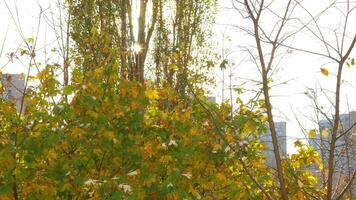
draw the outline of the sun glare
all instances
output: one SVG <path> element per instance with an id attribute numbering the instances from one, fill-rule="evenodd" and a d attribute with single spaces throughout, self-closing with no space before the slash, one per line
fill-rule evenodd
<path id="1" fill-rule="evenodd" d="M 131 51 L 135 51 L 133 52 L 138 53 L 142 51 L 142 47 L 137 43 L 133 44 L 135 45 L 132 45 L 131 49 L 133 50 Z"/>

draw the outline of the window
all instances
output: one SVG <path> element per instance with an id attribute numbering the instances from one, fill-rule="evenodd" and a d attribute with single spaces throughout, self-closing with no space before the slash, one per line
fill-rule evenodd
<path id="1" fill-rule="evenodd" d="M 13 97 L 12 94 L 12 90 L 10 89 L 9 88 L 6 92 L 5 97 L 4 95 L 4 99 L 9 99 Z"/>

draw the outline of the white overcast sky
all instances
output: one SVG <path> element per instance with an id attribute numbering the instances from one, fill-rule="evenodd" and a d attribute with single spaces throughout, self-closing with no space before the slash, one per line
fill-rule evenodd
<path id="1" fill-rule="evenodd" d="M 286 81 L 288 83 L 272 88 L 274 113 L 278 121 L 287 121 L 287 135 L 292 138 L 299 138 L 304 137 L 293 114 L 295 113 L 304 127 L 308 129 L 317 127 L 306 118 L 313 117 L 314 112 L 310 109 L 311 103 L 304 93 L 307 87 L 314 88 L 319 85 L 328 90 L 334 91 L 336 78 L 335 77 L 337 66 L 329 60 L 322 57 L 299 52 L 294 51 L 286 55 L 280 63 L 273 79 L 275 83 L 282 83 Z M 228 59 L 238 65 L 241 61 L 245 59 L 247 54 L 243 52 L 241 46 L 254 46 L 254 40 L 233 25 L 241 25 L 245 28 L 251 28 L 250 22 L 242 19 L 239 13 L 232 8 L 231 0 L 221 0 L 219 3 L 219 13 L 215 31 L 221 48 L 223 34 L 232 41 L 225 40 L 225 46 L 230 53 Z M 356 110 L 356 65 L 350 69 L 345 67 L 344 76 L 345 83 L 343 89 L 341 111 L 346 113 L 349 110 Z M 344 17 L 336 9 L 331 9 L 320 18 L 319 23 L 328 41 L 336 47 L 336 42 L 334 34 L 330 30 L 342 31 L 342 27 L 344 22 Z M 323 53 L 326 51 L 311 33 L 304 29 L 304 31 L 299 32 L 290 44 L 295 47 Z M 233 77 L 252 79 L 258 80 L 259 73 L 256 66 L 250 62 L 243 62 L 243 64 L 233 68 Z M 305 6 L 311 13 L 315 14 L 328 5 L 329 0 L 305 0 Z M 356 32 L 356 12 L 350 16 L 347 33 L 352 37 Z M 262 16 L 263 26 L 268 29 L 273 26 L 275 19 L 266 14 Z M 292 15 L 308 22 L 308 15 L 300 9 Z M 283 0 L 276 0 L 274 5 L 277 10 L 281 10 L 286 5 L 287 1 Z M 321 66 L 327 68 L 331 74 L 327 77 L 322 75 L 320 71 Z M 289 24 L 289 29 L 292 30 L 296 27 L 300 27 L 300 24 L 294 21 Z M 331 108 L 330 104 L 324 98 L 320 98 L 321 102 L 324 103 L 325 108 Z M 293 145 L 294 139 L 289 140 L 289 150 L 293 151 Z M 356 57 L 356 51 L 352 51 L 351 57 Z M 221 98 L 220 87 L 216 94 Z M 258 87 L 250 83 L 249 88 Z M 350 44 L 350 39 L 346 39 L 346 44 Z M 225 78 L 228 78 L 228 69 Z M 220 77 L 222 73 L 216 72 Z M 225 97 L 229 94 L 225 93 Z M 354 1 L 353 6 L 356 5 Z"/>
<path id="2" fill-rule="evenodd" d="M 278 66 L 279 70 L 275 74 L 274 78 L 275 83 L 281 83 L 287 81 L 289 83 L 272 88 L 273 100 L 277 120 L 287 121 L 287 134 L 292 138 L 299 138 L 304 137 L 295 119 L 293 112 L 298 115 L 302 124 L 307 128 L 314 128 L 313 124 L 303 116 L 312 117 L 313 113 L 309 106 L 312 104 L 304 94 L 306 87 L 315 88 L 315 86 L 321 84 L 325 89 L 334 90 L 335 80 L 334 74 L 337 66 L 328 60 L 318 56 L 293 51 L 285 57 Z M 33 37 L 36 33 L 38 23 L 39 3 L 43 9 L 47 9 L 52 1 L 52 11 L 56 10 L 54 4 L 57 0 L 0 0 L 0 17 L 1 21 L 0 32 L 0 45 L 5 38 L 4 50 L 0 58 L 0 67 L 4 72 L 17 73 L 25 72 L 25 67 L 19 63 L 14 63 L 4 66 L 7 62 L 6 53 L 13 51 L 21 44 L 21 38 L 18 30 L 14 24 L 8 9 L 5 5 L 5 1 L 7 2 L 12 12 L 16 14 L 14 6 L 17 2 L 20 25 L 25 37 Z M 239 25 L 247 28 L 251 27 L 248 21 L 242 19 L 238 12 L 232 9 L 232 5 L 231 0 L 219 0 L 219 12 L 217 18 L 217 24 L 214 31 L 214 37 L 217 43 L 217 52 L 221 52 L 223 34 L 230 40 L 225 39 L 225 49 L 229 54 L 228 59 L 237 65 L 246 59 L 246 53 L 242 51 L 241 46 L 254 45 L 253 40 L 246 34 L 230 25 Z M 344 73 L 344 77 L 345 83 L 343 87 L 342 104 L 342 112 L 356 109 L 356 66 L 350 69 L 345 68 Z M 326 32 L 326 37 L 331 43 L 336 44 L 334 35 L 327 32 L 327 28 L 332 29 L 339 30 L 343 22 L 343 16 L 335 10 L 329 10 L 320 20 L 321 25 Z M 294 39 L 292 45 L 301 48 L 324 53 L 326 51 L 322 47 L 308 31 L 304 30 L 297 35 Z M 259 74 L 255 65 L 250 62 L 244 62 L 233 69 L 234 85 L 243 82 L 241 78 L 250 79 L 258 79 Z M 316 13 L 327 5 L 330 0 L 305 0 L 305 5 L 312 13 Z M 46 28 L 44 20 L 42 22 L 40 32 L 41 39 L 46 35 L 46 43 L 50 43 L 54 38 L 50 28 Z M 348 33 L 351 36 L 356 33 L 356 14 L 350 16 Z M 216 70 L 217 81 L 216 96 L 221 100 L 221 81 L 222 73 L 218 70 Z M 273 27 L 273 18 L 268 14 L 263 20 L 266 27 Z M 328 77 L 322 76 L 320 72 L 320 67 L 326 67 L 332 74 Z M 293 16 L 306 20 L 308 16 L 299 9 Z M 275 8 L 280 9 L 285 5 L 286 0 L 276 0 Z M 289 140 L 289 150 L 293 152 L 292 144 L 294 140 Z M 257 87 L 251 82 L 245 87 L 250 88 Z M 43 38 L 38 47 L 44 46 L 45 42 Z M 291 28 L 301 25 L 292 23 L 289 28 Z M 229 71 L 228 69 L 225 73 L 227 80 Z M 355 50 L 351 56 L 356 57 Z M 224 97 L 228 97 L 228 92 L 226 92 Z M 350 43 L 348 38 L 346 44 Z M 46 59 L 42 58 L 41 63 Z"/>

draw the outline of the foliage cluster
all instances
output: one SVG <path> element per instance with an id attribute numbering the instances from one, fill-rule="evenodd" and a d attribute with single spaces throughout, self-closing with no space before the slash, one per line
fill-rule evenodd
<path id="1" fill-rule="evenodd" d="M 201 53 L 209 33 L 205 29 L 204 22 L 213 18 L 216 1 L 172 1 L 152 0 L 151 24 L 146 19 L 148 0 L 141 0 L 137 36 L 133 32 L 132 5 L 126 1 L 68 0 L 68 11 L 70 15 L 71 34 L 74 44 L 70 52 L 70 60 L 64 61 L 65 65 L 69 63 L 71 80 L 62 82 L 59 73 L 65 66 L 49 63 L 34 76 L 27 76 L 23 100 L 24 112 L 18 111 L 13 101 L 0 98 L 0 199 L 7 199 L 280 199 L 280 193 L 275 171 L 265 165 L 265 145 L 259 141 L 260 135 L 266 132 L 267 125 L 266 108 L 264 99 L 251 100 L 248 104 L 237 98 L 238 108 L 234 112 L 226 101 L 220 105 L 208 101 L 204 85 L 208 80 L 204 66 L 212 67 L 215 62 L 205 60 Z M 319 155 L 312 149 L 297 142 L 299 153 L 282 160 L 288 194 L 293 199 L 307 199 L 316 194 L 321 196 L 325 191 L 319 187 L 317 178 L 307 168 L 316 165 L 321 165 Z M 151 60 L 153 67 L 153 78 L 144 75 Z M 137 43 L 143 49 L 135 52 L 131 47 Z M 36 53 L 17 56 L 27 56 L 35 61 Z M 26 44 L 34 45 L 35 41 L 31 38 Z M 174 18 L 173 23 L 166 20 L 167 16 Z M 167 8 L 174 6 L 173 12 Z M 29 52 L 35 51 L 30 47 Z"/>

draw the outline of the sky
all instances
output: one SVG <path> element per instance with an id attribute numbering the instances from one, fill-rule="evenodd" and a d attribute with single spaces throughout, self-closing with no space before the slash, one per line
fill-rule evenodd
<path id="1" fill-rule="evenodd" d="M 294 153 L 293 143 L 295 139 L 304 137 L 296 119 L 295 114 L 304 128 L 309 129 L 316 128 L 316 124 L 311 122 L 309 118 L 313 118 L 314 114 L 311 108 L 311 102 L 305 95 L 306 88 L 322 87 L 327 91 L 333 91 L 335 86 L 335 75 L 337 66 L 329 60 L 322 57 L 296 51 L 291 51 L 282 58 L 273 77 L 274 83 L 278 86 L 272 87 L 272 102 L 277 121 L 287 121 L 287 135 L 292 139 L 288 141 L 288 153 Z M 213 37 L 217 54 L 223 51 L 230 63 L 236 63 L 232 68 L 232 83 L 237 87 L 242 87 L 246 89 L 257 90 L 261 87 L 251 80 L 259 80 L 259 73 L 256 67 L 244 50 L 246 47 L 253 48 L 254 39 L 236 27 L 251 28 L 251 23 L 242 17 L 232 6 L 232 0 L 219 0 L 219 7 Z M 2 24 L 0 28 L 0 44 L 4 42 L 4 50 L 0 56 L 0 68 L 3 72 L 14 73 L 26 73 L 26 67 L 19 62 L 9 63 L 6 54 L 16 50 L 22 42 L 19 32 L 20 28 L 25 38 L 37 36 L 38 18 L 40 10 L 39 5 L 46 10 L 49 18 L 50 12 L 59 13 L 55 5 L 56 0 L 0 0 L 0 17 Z M 342 98 L 341 111 L 346 113 L 350 110 L 356 110 L 356 66 L 344 69 L 344 84 L 342 88 Z M 346 8 L 341 6 L 340 10 L 329 10 L 318 20 L 327 40 L 336 47 L 336 41 L 332 30 L 341 31 L 343 24 L 343 15 L 339 12 Z M 300 48 L 325 53 L 325 49 L 306 28 L 296 34 L 288 44 Z M 42 19 L 40 26 L 38 47 L 42 52 L 50 50 L 42 48 L 56 39 L 52 29 L 46 25 L 46 21 Z M 305 7 L 312 13 L 317 13 L 328 4 L 329 0 L 304 1 Z M 214 71 L 218 85 L 213 90 L 218 100 L 222 100 L 222 84 L 221 80 L 223 73 L 218 69 Z M 267 30 L 273 27 L 275 18 L 271 14 L 265 13 L 262 18 L 262 25 Z M 356 12 L 350 16 L 347 32 L 350 36 L 356 33 L 356 27 L 351 23 L 356 21 Z M 297 9 L 293 16 L 304 21 L 308 21 L 308 16 L 304 10 Z M 276 0 L 272 6 L 278 12 L 283 11 L 286 0 Z M 288 31 L 296 30 L 302 25 L 297 21 L 291 21 L 287 26 Z M 320 101 L 326 109 L 330 108 L 330 104 L 321 94 Z M 323 76 L 320 71 L 321 66 L 330 70 L 330 76 Z M 228 69 L 224 71 L 225 80 L 228 80 L 230 70 Z M 228 98 L 229 94 L 226 89 L 223 97 Z M 356 53 L 354 50 L 350 56 L 356 57 Z M 15 24 L 10 11 L 17 20 Z M 40 62 L 47 62 L 44 56 Z M 17 5 L 18 15 L 16 15 L 15 5 Z M 347 37 L 346 44 L 351 43 Z M 248 98 L 249 94 L 241 97 Z M 280 52 L 286 52 L 285 48 Z"/>
<path id="2" fill-rule="evenodd" d="M 337 65 L 322 57 L 294 50 L 290 52 L 282 58 L 280 62 L 275 68 L 277 69 L 273 76 L 273 81 L 272 85 L 277 85 L 272 88 L 272 101 L 276 121 L 287 121 L 287 136 L 291 137 L 288 143 L 288 150 L 290 154 L 294 152 L 293 144 L 296 139 L 305 137 L 299 125 L 298 120 L 306 130 L 317 128 L 316 124 L 311 122 L 310 117 L 315 119 L 315 115 L 311 106 L 312 102 L 305 94 L 308 88 L 322 87 L 326 91 L 335 91 Z M 234 9 L 230 0 L 221 0 L 219 3 L 219 12 L 215 29 L 217 40 L 220 50 L 225 49 L 228 55 L 227 57 L 230 63 L 235 63 L 232 71 L 233 83 L 237 84 L 242 82 L 246 79 L 260 80 L 259 73 L 255 64 L 251 62 L 249 56 L 244 49 L 247 48 L 254 50 L 255 42 L 253 38 L 237 27 L 251 28 L 251 22 L 242 18 L 240 14 Z M 333 30 L 337 32 L 343 30 L 344 18 L 340 11 L 345 10 L 344 6 L 340 4 L 340 10 L 330 9 L 320 18 L 318 22 L 327 41 L 332 45 L 336 47 L 336 42 Z M 341 112 L 346 113 L 350 110 L 356 110 L 356 66 L 349 68 L 345 67 L 343 79 Z M 306 28 L 296 34 L 288 43 L 291 46 L 316 52 L 325 53 L 326 51 L 317 38 L 310 33 Z M 316 1 L 305 1 L 304 6 L 313 14 L 317 13 L 328 5 L 329 0 L 318 0 Z M 269 31 L 275 23 L 275 17 L 273 17 L 266 11 L 262 16 L 262 27 Z M 356 19 L 356 12 L 354 12 L 349 19 L 347 32 L 349 36 L 353 36 L 356 32 L 356 26 L 354 26 Z M 310 18 L 307 13 L 301 9 L 296 9 L 295 14 L 291 16 L 308 22 Z M 276 0 L 272 6 L 277 12 L 282 11 L 287 1 L 283 0 Z M 287 24 L 287 31 L 297 30 L 301 26 L 300 22 L 294 20 Z M 320 105 L 324 105 L 326 111 L 331 109 L 331 105 L 321 93 L 319 99 Z M 261 86 L 250 81 L 245 87 L 258 90 Z M 220 86 L 217 90 L 216 94 L 221 100 L 221 72 L 217 71 L 220 82 Z M 328 69 L 331 74 L 328 76 L 323 76 L 320 70 L 321 67 Z M 229 75 L 229 70 L 225 71 L 225 81 Z M 328 92 L 328 97 L 334 99 L 332 93 Z M 356 57 L 355 49 L 350 56 Z M 347 38 L 345 44 L 350 44 L 350 39 Z M 281 52 L 285 53 L 287 49 L 283 48 Z M 226 90 L 225 98 L 228 93 Z"/>

